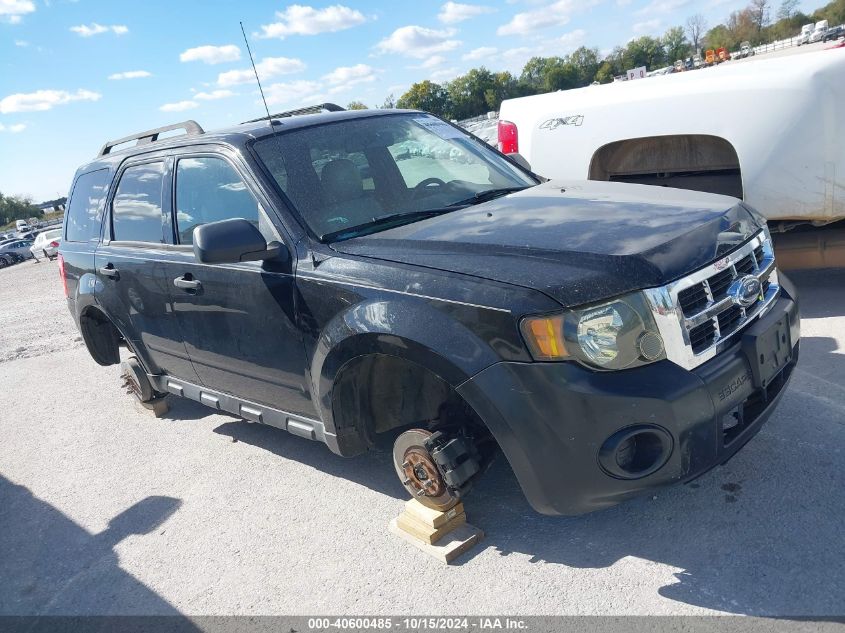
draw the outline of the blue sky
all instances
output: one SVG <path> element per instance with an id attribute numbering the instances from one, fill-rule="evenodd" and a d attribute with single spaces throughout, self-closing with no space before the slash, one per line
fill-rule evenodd
<path id="1" fill-rule="evenodd" d="M 238 23 L 244 21 L 272 112 L 329 100 L 344 105 L 354 98 L 378 106 L 390 92 L 398 97 L 411 83 L 425 79 L 444 81 L 478 65 L 518 72 L 530 56 L 564 54 L 583 44 L 606 51 L 640 34 L 657 35 L 700 11 L 713 26 L 748 0 L 498 0 L 456 2 L 352 1 L 290 3 L 260 0 L 144 0 L 136 3 L 117 0 L 0 0 L 0 192 L 30 195 L 38 201 L 66 195 L 76 167 L 92 157 L 106 140 L 192 117 L 209 130 L 263 114 Z M 824 3 L 804 0 L 805 11 Z"/>

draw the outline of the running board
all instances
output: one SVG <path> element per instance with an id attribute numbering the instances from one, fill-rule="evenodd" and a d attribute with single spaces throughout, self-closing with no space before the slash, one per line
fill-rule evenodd
<path id="1" fill-rule="evenodd" d="M 326 433 L 322 422 L 289 413 L 256 403 L 238 398 L 165 375 L 148 375 L 149 380 L 158 392 L 164 392 L 192 400 L 216 410 L 224 411 L 243 418 L 247 421 L 272 426 L 303 438 L 326 443 Z"/>

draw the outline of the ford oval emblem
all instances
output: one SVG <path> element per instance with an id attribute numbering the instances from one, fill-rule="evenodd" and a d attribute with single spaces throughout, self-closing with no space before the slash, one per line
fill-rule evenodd
<path id="1" fill-rule="evenodd" d="M 734 281 L 729 288 L 727 293 L 734 303 L 740 307 L 747 308 L 753 305 L 759 298 L 762 286 L 759 280 L 750 274 Z"/>

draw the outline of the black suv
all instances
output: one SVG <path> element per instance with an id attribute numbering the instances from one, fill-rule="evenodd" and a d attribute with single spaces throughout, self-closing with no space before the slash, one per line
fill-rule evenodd
<path id="1" fill-rule="evenodd" d="M 775 266 L 771 240 L 762 217 L 735 198 L 665 188 L 604 182 L 547 182 L 525 169 L 522 158 L 505 156 L 456 126 L 422 112 L 389 110 L 344 111 L 327 105 L 314 114 L 285 113 L 217 132 L 205 132 L 193 120 L 110 142 L 75 175 L 61 244 L 61 268 L 68 304 L 93 359 L 101 365 L 119 364 L 121 345 L 134 355 L 123 362 L 127 377 L 142 401 L 173 394 L 320 442 L 341 456 L 354 456 L 390 437 L 396 471 L 409 492 L 431 507 L 447 508 L 465 493 L 501 449 L 533 508 L 544 514 L 576 514 L 596 510 L 667 484 L 688 481 L 728 459 L 757 432 L 774 409 L 797 362 L 800 327 L 795 289 Z M 186 131 L 180 136 L 159 137 L 175 127 Z"/>

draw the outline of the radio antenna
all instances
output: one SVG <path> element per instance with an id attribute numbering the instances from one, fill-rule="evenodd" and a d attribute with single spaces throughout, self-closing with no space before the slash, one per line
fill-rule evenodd
<path id="1" fill-rule="evenodd" d="M 264 106 L 267 114 L 267 119 L 272 129 L 273 123 L 260 80 L 246 34 L 242 22 L 239 22 L 240 26 L 249 56 L 254 72 Z"/>

